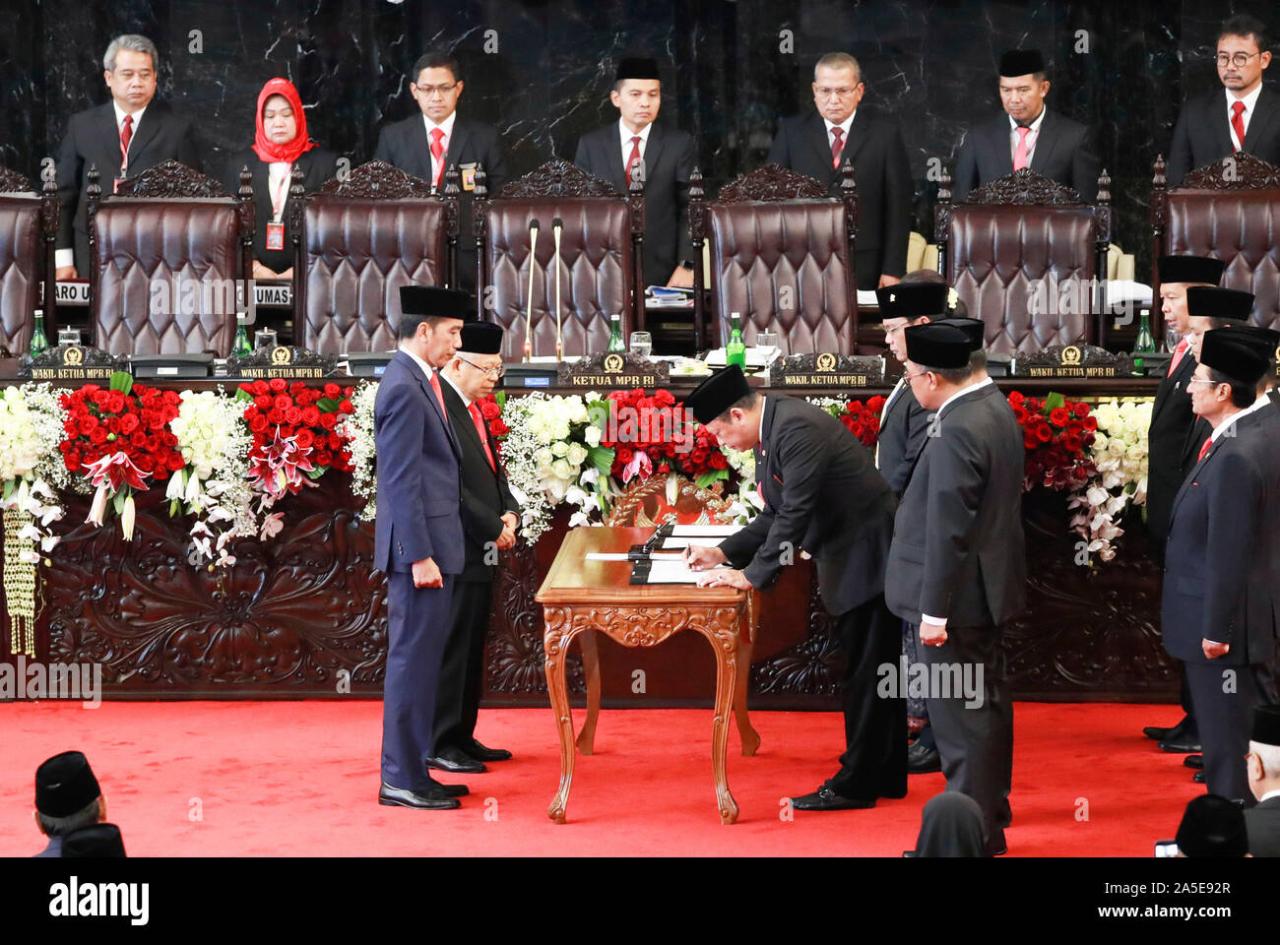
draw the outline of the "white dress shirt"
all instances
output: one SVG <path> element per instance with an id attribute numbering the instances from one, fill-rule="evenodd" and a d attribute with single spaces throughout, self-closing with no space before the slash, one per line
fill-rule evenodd
<path id="1" fill-rule="evenodd" d="M 1028 125 L 1029 131 L 1026 137 L 1027 149 L 1027 167 L 1030 168 L 1040 129 L 1047 110 L 1042 108 L 1040 115 Z M 1009 116 L 1010 128 L 1010 135 L 1011 159 L 1016 155 L 1019 139 L 1017 122 Z"/>
<path id="2" fill-rule="evenodd" d="M 848 146 L 850 128 L 856 115 L 856 109 L 845 121 L 837 125 L 824 118 L 824 122 L 827 132 L 828 149 L 832 149 L 834 144 L 835 139 L 832 133 L 832 129 L 837 127 L 841 129 L 844 146 L 841 152 L 841 159 L 843 161 L 844 151 Z"/>
<path id="3" fill-rule="evenodd" d="M 647 141 L 651 130 L 653 126 L 651 122 L 638 132 L 633 131 L 620 119 L 619 124 L 623 166 L 625 171 L 632 149 L 632 139 L 638 135 L 641 139 L 639 144 L 640 154 L 642 162 L 647 148 Z"/>
<path id="4" fill-rule="evenodd" d="M 432 153 L 432 183 L 439 177 L 443 184 L 443 179 L 440 175 L 441 169 L 448 154 L 448 150 L 452 139 L 452 132 L 456 119 L 456 111 L 454 111 L 442 122 L 437 124 L 425 115 L 423 116 L 425 125 L 429 152 L 432 141 L 432 131 L 437 128 L 445 133 L 441 140 L 442 150 L 439 160 Z"/>
<path id="5" fill-rule="evenodd" d="M 1227 105 L 1226 105 L 1228 125 L 1232 142 L 1235 150 L 1242 150 L 1242 144 L 1237 135 L 1231 121 L 1234 115 L 1234 102 L 1239 101 L 1244 103 L 1245 109 L 1241 116 L 1247 138 L 1249 126 L 1255 110 L 1257 101 L 1262 89 L 1262 84 L 1261 81 L 1253 91 L 1242 98 L 1237 98 L 1230 89 L 1225 90 Z"/>

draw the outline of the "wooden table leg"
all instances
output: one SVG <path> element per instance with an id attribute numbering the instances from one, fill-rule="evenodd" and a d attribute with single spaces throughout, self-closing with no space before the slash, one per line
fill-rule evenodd
<path id="1" fill-rule="evenodd" d="M 740 736 L 742 756 L 754 756 L 760 744 L 761 739 L 751 723 L 748 712 L 748 693 L 753 642 L 750 638 L 744 638 L 740 633 L 736 659 L 737 677 L 734 699 L 734 711 Z"/>
<path id="2" fill-rule="evenodd" d="M 732 710 L 737 680 L 737 661 L 738 645 L 736 628 L 720 628 L 713 626 L 698 627 L 712 644 L 717 663 L 717 683 L 713 723 L 712 754 L 713 772 L 717 802 L 722 824 L 734 824 L 739 816 L 739 807 L 728 786 L 727 775 L 728 721 Z"/>
<path id="3" fill-rule="evenodd" d="M 595 732 L 600 709 L 601 693 L 600 667 L 596 636 L 594 630 L 586 629 L 579 634 L 579 642 L 586 682 L 586 718 L 577 739 L 577 748 L 584 756 L 593 754 Z"/>
<path id="4" fill-rule="evenodd" d="M 556 823 L 565 824 L 567 802 L 573 775 L 575 752 L 572 718 L 567 689 L 566 670 L 567 651 L 574 633 L 568 609 L 546 608 L 544 642 L 546 678 L 553 716 L 556 721 L 560 744 L 561 775 L 557 792 L 548 809 L 548 816 Z"/>

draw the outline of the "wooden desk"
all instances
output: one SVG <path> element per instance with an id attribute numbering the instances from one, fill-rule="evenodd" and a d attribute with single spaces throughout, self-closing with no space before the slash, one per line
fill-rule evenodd
<path id="1" fill-rule="evenodd" d="M 545 621 L 544 647 L 548 690 L 560 738 L 561 770 L 559 788 L 547 811 L 553 821 L 564 824 L 575 759 L 575 740 L 566 683 L 565 661 L 570 642 L 580 635 L 588 686 L 588 717 L 576 747 L 589 755 L 592 750 L 600 697 L 599 669 L 593 633 L 599 631 L 627 647 L 653 647 L 683 629 L 695 630 L 706 636 L 716 656 L 717 678 L 713 718 L 712 759 L 717 804 L 722 823 L 734 824 L 740 811 L 727 783 L 726 766 L 729 712 L 735 709 L 745 754 L 753 754 L 759 741 L 746 712 L 746 681 L 749 674 L 752 632 L 752 594 L 731 588 L 701 588 L 690 585 L 630 586 L 631 563 L 624 561 L 587 561 L 588 552 L 618 553 L 646 540 L 653 530 L 645 528 L 582 527 L 568 532 L 535 599 L 543 605 Z"/>

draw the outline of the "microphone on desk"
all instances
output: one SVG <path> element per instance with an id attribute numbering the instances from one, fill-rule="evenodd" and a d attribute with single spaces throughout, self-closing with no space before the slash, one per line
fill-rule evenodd
<path id="1" fill-rule="evenodd" d="M 562 362 L 564 358 L 563 342 L 561 326 L 561 273 L 560 257 L 563 220 L 558 216 L 553 219 L 554 262 L 555 270 L 554 293 L 554 300 L 556 315 L 556 348 L 557 360 Z"/>
<path id="2" fill-rule="evenodd" d="M 529 223 L 529 276 L 527 300 L 526 333 L 523 352 L 523 362 L 531 361 L 533 351 L 532 342 L 532 324 L 534 281 L 537 242 L 540 228 L 540 221 L 534 217 Z"/>

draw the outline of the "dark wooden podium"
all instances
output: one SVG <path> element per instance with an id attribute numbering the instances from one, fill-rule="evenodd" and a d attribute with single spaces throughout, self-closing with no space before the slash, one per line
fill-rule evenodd
<path id="1" fill-rule="evenodd" d="M 545 626 L 544 643 L 548 689 L 560 739 L 561 775 L 558 790 L 547 812 L 553 821 L 564 824 L 575 759 L 575 743 L 566 682 L 565 660 L 570 643 L 576 636 L 581 639 L 588 694 L 587 719 L 576 746 L 584 755 L 592 752 L 600 699 L 600 674 L 594 635 L 598 630 L 625 647 L 653 647 L 681 630 L 699 631 L 708 639 L 716 656 L 717 678 L 713 717 L 712 760 L 717 803 L 722 823 L 734 824 L 740 811 L 727 783 L 726 766 L 730 711 L 736 712 L 744 755 L 754 754 L 760 740 L 749 721 L 746 705 L 746 681 L 749 676 L 754 612 L 752 594 L 734 588 L 706 588 L 678 584 L 631 586 L 631 562 L 586 560 L 589 553 L 625 553 L 632 545 L 644 542 L 654 530 L 646 528 L 583 527 L 568 532 L 535 599 L 544 607 Z"/>

